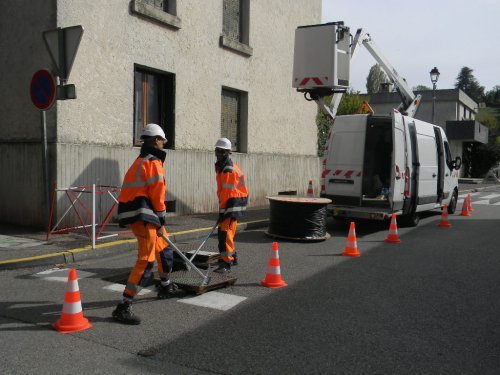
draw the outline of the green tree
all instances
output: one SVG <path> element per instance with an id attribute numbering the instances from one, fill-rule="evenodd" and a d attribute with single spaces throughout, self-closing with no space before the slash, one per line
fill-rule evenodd
<path id="1" fill-rule="evenodd" d="M 330 129 L 333 120 L 322 111 L 320 109 L 316 117 L 317 131 L 317 154 L 320 158 L 324 156 L 324 149 L 328 133 Z M 351 90 L 343 95 L 337 110 L 337 115 L 355 114 L 365 98 L 360 95 L 359 91 L 355 92 Z M 323 98 L 326 104 L 330 104 L 332 97 L 331 96 Z"/>
<path id="2" fill-rule="evenodd" d="M 500 106 L 500 86 L 496 84 L 490 91 L 486 92 L 485 97 L 485 101 L 488 106 Z"/>
<path id="3" fill-rule="evenodd" d="M 475 119 L 479 122 L 486 126 L 489 130 L 490 137 L 494 136 L 499 133 L 498 132 L 500 126 L 500 122 L 498 118 L 499 117 L 494 116 L 490 111 L 483 110 L 479 110 L 479 112 L 476 117 Z"/>
<path id="4" fill-rule="evenodd" d="M 381 91 L 381 87 L 382 83 L 390 82 L 387 76 L 383 71 L 378 64 L 374 64 L 370 69 L 369 73 L 367 77 L 366 85 L 367 93 L 370 94 L 377 93 Z"/>
<path id="5" fill-rule="evenodd" d="M 498 108 L 481 108 L 476 116 L 476 120 L 486 126 L 489 130 L 489 138 L 487 144 L 469 143 L 464 144 L 464 169 L 466 173 L 466 177 L 483 178 L 491 168 L 496 166 L 500 161 L 500 143 L 495 142 L 500 130 L 500 119 L 498 116 Z"/>
<path id="6" fill-rule="evenodd" d="M 456 79 L 455 87 L 460 89 L 463 91 L 478 103 L 484 101 L 484 92 L 485 88 L 479 84 L 477 80 L 472 73 L 474 71 L 468 67 L 464 66 L 460 71 Z"/>
<path id="7" fill-rule="evenodd" d="M 483 178 L 491 168 L 495 167 L 500 161 L 500 144 L 496 143 L 480 144 L 475 143 L 470 145 L 470 176 L 467 177 Z"/>
<path id="8" fill-rule="evenodd" d="M 424 85 L 418 85 L 412 88 L 413 91 L 424 91 L 431 90 L 433 89 L 429 87 Z"/>

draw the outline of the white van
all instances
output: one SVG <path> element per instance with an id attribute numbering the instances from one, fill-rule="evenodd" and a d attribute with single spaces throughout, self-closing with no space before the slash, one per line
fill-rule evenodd
<path id="1" fill-rule="evenodd" d="M 389 218 L 394 213 L 400 216 L 398 223 L 408 226 L 417 226 L 420 212 L 440 208 L 447 204 L 449 214 L 455 213 L 458 196 L 458 170 L 461 164 L 460 156 L 452 160 L 448 141 L 442 128 L 404 115 L 394 110 L 391 116 L 379 116 L 366 114 L 341 116 L 336 117 L 325 148 L 325 156 L 321 196 L 333 200 L 330 206 L 334 217 L 360 218 L 381 220 Z"/>

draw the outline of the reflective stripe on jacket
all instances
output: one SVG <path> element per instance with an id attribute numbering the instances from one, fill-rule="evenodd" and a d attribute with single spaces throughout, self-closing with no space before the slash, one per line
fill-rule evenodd
<path id="1" fill-rule="evenodd" d="M 166 155 L 164 151 L 151 148 L 142 147 L 140 155 L 134 162 L 125 175 L 119 198 L 118 212 L 119 226 L 125 226 L 140 220 L 159 226 L 165 224 L 166 210 L 165 202 L 166 192 L 166 188 L 163 164 Z"/>
<path id="2" fill-rule="evenodd" d="M 216 164 L 217 195 L 219 199 L 219 212 L 225 215 L 223 217 L 242 217 L 248 203 L 248 191 L 245 182 L 245 176 L 239 167 L 229 157 L 223 165 Z"/>

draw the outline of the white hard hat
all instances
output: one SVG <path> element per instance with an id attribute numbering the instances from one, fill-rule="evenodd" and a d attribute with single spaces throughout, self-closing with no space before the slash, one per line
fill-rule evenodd
<path id="1" fill-rule="evenodd" d="M 163 139 L 167 139 L 163 130 L 160 126 L 156 124 L 151 123 L 149 124 L 148 124 L 143 128 L 141 133 L 141 137 L 156 137 L 154 136 L 162 137 Z"/>
<path id="2" fill-rule="evenodd" d="M 227 150 L 231 150 L 231 143 L 229 139 L 225 138 L 222 138 L 218 139 L 215 145 L 215 149 L 216 148 Z"/>

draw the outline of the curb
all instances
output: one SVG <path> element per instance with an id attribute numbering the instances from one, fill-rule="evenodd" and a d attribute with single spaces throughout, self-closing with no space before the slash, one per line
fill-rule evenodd
<path id="1" fill-rule="evenodd" d="M 64 264 L 70 264 L 89 259 L 118 254 L 118 252 L 130 252 L 136 250 L 136 239 L 128 239 L 99 244 L 93 250 L 91 245 L 82 247 L 38 256 L 0 261 L 0 271 L 3 270 L 25 268 L 45 265 Z M 200 228 L 195 229 L 171 233 L 169 237 L 174 243 L 199 239 L 205 237 L 209 233 L 212 228 Z M 244 231 L 268 226 L 269 219 L 262 219 L 253 221 L 238 223 L 238 229 Z"/>

